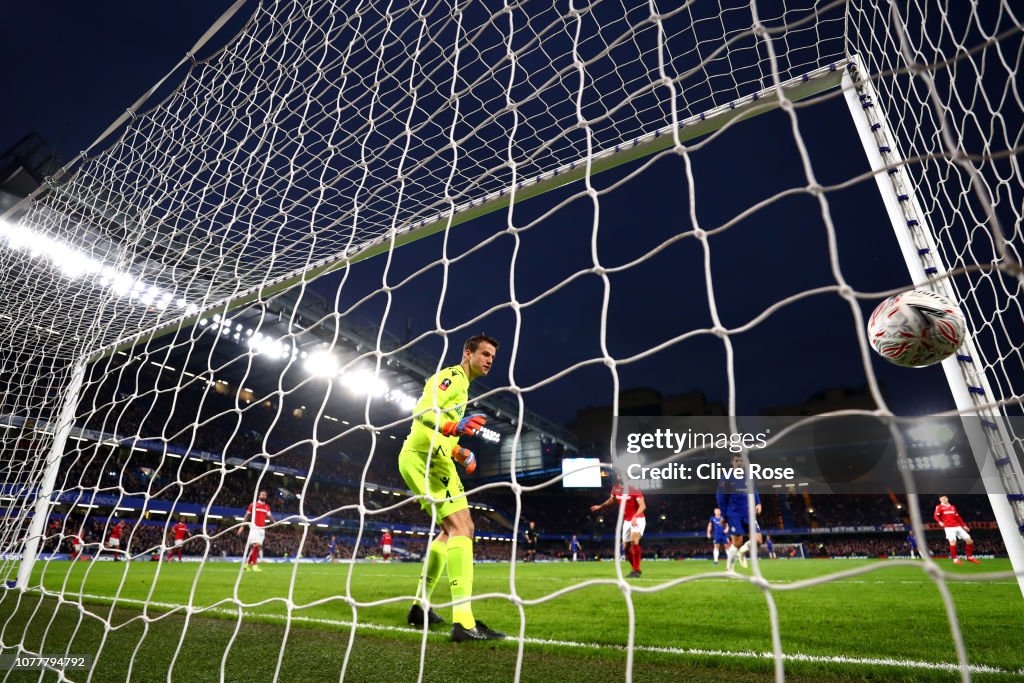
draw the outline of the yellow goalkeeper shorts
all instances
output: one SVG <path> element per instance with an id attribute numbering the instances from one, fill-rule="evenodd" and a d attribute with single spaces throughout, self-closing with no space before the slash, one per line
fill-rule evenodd
<path id="1" fill-rule="evenodd" d="M 432 504 L 429 500 L 423 499 L 419 501 L 422 509 L 431 515 L 431 505 L 437 509 L 437 519 L 441 520 L 460 510 L 469 509 L 464 487 L 457 471 L 455 462 L 440 449 L 436 449 L 430 459 L 430 471 L 428 477 L 427 468 L 428 453 L 404 449 L 399 454 L 399 470 L 407 486 L 417 495 L 427 495 L 429 486 L 429 495 L 435 499 L 451 499 Z"/>

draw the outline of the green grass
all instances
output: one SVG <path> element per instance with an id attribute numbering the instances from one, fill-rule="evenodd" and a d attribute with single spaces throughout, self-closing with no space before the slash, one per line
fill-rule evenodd
<path id="1" fill-rule="evenodd" d="M 416 564 L 264 564 L 261 574 L 241 574 L 235 564 L 77 563 L 38 564 L 33 583 L 64 594 L 64 603 L 36 592 L 0 594 L 0 642 L 7 653 L 18 643 L 33 651 L 98 655 L 92 681 L 126 680 L 156 680 L 206 681 L 219 679 L 222 662 L 226 681 L 270 680 L 280 665 L 278 680 L 338 680 L 345 662 L 353 611 L 348 599 L 362 603 L 345 673 L 351 681 L 416 680 L 423 634 L 404 627 L 408 600 L 365 606 L 412 593 L 420 570 Z M 959 672 L 883 664 L 882 659 L 934 663 L 956 663 L 953 641 L 938 587 L 920 568 L 877 561 L 778 561 L 761 563 L 777 609 L 784 653 L 807 657 L 784 663 L 788 680 L 959 680 Z M 645 562 L 643 579 L 629 581 L 636 618 L 633 680 L 770 680 L 774 674 L 772 659 L 750 655 L 772 651 L 767 592 L 751 582 L 726 578 L 708 562 Z M 525 636 L 521 664 L 521 680 L 566 682 L 624 678 L 627 664 L 627 595 L 618 584 L 586 586 L 537 604 L 524 604 Z M 949 581 L 970 664 L 999 670 L 973 673 L 974 680 L 1020 680 L 1024 675 L 1024 599 L 1012 578 L 989 581 Z M 427 637 L 424 681 L 511 681 L 519 658 L 518 642 L 452 645 L 442 630 Z M 516 564 L 515 593 L 525 602 L 535 601 L 582 582 L 615 579 L 612 563 Z M 474 612 L 494 628 L 518 634 L 520 621 L 518 606 L 503 596 L 474 602 Z M 510 565 L 482 564 L 476 567 L 475 594 L 510 593 Z M 942 565 L 952 576 L 965 577 L 1010 570 L 1007 561 L 987 561 L 982 567 Z M 857 568 L 871 571 L 820 585 L 787 590 L 795 582 Z M 38 673 L 11 674 L 6 680 L 38 680 Z M 433 600 L 450 600 L 446 587 L 440 587 Z M 84 680 L 89 672 L 71 671 L 68 678 Z M 669 582 L 704 575 L 675 585 Z M 858 661 L 829 661 L 840 656 Z"/>

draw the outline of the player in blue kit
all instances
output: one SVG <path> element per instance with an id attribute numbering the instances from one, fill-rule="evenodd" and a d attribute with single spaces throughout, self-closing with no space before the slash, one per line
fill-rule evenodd
<path id="1" fill-rule="evenodd" d="M 729 528 L 720 508 L 715 508 L 713 516 L 710 517 L 707 529 L 707 538 L 713 541 L 713 556 L 714 564 L 718 565 L 720 554 L 720 550 L 725 548 L 729 541 L 727 534 Z"/>
<path id="2" fill-rule="evenodd" d="M 328 552 L 326 558 L 324 558 L 333 563 L 336 559 L 336 552 L 337 542 L 336 535 L 332 535 L 329 541 L 328 546 Z"/>
<path id="3" fill-rule="evenodd" d="M 755 504 L 754 512 L 758 516 L 762 510 L 759 495 L 748 477 L 735 477 L 727 474 L 720 480 L 717 495 L 718 506 L 724 513 L 731 541 L 727 548 L 727 572 L 734 573 L 737 559 L 746 567 L 746 560 L 743 555 L 749 548 L 749 543 L 744 543 L 749 520 L 748 494 L 753 491 Z M 744 467 L 743 456 L 735 453 L 732 457 L 731 468 L 735 471 Z M 760 531 L 755 520 L 755 527 L 752 532 L 758 534 L 758 542 L 760 542 Z"/>
<path id="4" fill-rule="evenodd" d="M 572 561 L 576 563 L 578 555 L 581 552 L 582 548 L 577 538 L 576 534 L 572 534 L 572 536 L 569 544 L 569 548 L 572 555 Z"/>

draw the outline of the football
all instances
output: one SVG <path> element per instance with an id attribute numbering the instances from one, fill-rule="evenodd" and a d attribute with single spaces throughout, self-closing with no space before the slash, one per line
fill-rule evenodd
<path id="1" fill-rule="evenodd" d="M 879 304 L 870 317 L 867 327 L 868 338 L 875 351 L 891 362 L 904 367 L 924 367 L 940 362 L 954 353 L 963 343 L 966 333 L 965 320 L 956 305 L 945 296 L 928 290 L 911 290 L 890 297 Z"/>

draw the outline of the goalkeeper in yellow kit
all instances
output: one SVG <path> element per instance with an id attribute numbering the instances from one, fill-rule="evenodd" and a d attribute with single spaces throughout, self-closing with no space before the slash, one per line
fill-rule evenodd
<path id="1" fill-rule="evenodd" d="M 418 599 L 429 600 L 439 578 L 446 568 L 453 600 L 468 600 L 454 606 L 451 639 L 457 641 L 505 639 L 505 634 L 490 629 L 482 622 L 474 618 L 471 603 L 473 580 L 473 548 L 474 526 L 456 463 L 462 464 L 470 474 L 476 469 L 474 453 L 459 445 L 459 436 L 475 436 L 487 420 L 481 414 L 465 416 L 470 381 L 488 373 L 496 355 L 498 341 L 485 335 L 477 335 L 464 342 L 462 363 L 441 370 L 426 382 L 423 394 L 415 408 L 411 429 L 399 455 L 399 468 L 405 482 L 415 494 L 430 497 L 441 502 L 419 501 L 426 512 L 434 511 L 442 531 L 429 545 L 425 578 L 418 590 Z M 423 627 L 425 618 L 430 624 L 443 624 L 444 620 L 430 609 L 425 614 L 418 600 L 409 610 L 408 621 L 412 626 Z"/>

